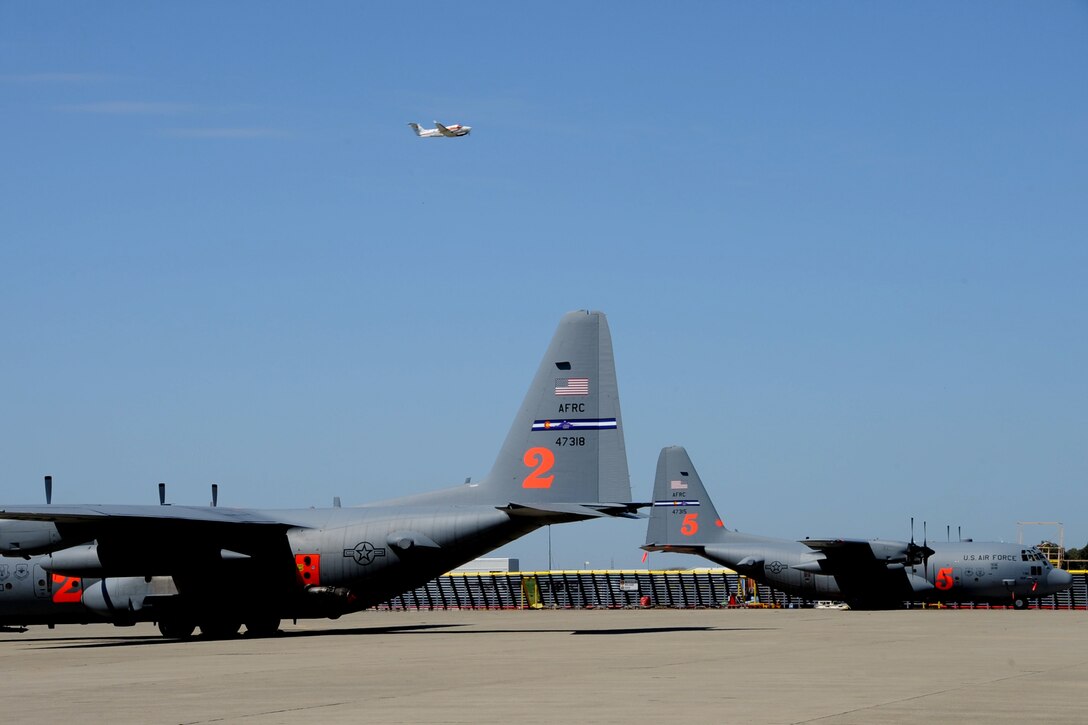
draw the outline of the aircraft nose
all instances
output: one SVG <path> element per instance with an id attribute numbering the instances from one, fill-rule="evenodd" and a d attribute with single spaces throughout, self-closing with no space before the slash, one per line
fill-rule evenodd
<path id="1" fill-rule="evenodd" d="M 1052 588 L 1059 591 L 1072 586 L 1073 578 L 1071 573 L 1065 570 L 1059 569 L 1053 569 L 1048 572 L 1047 581 L 1048 587 Z"/>

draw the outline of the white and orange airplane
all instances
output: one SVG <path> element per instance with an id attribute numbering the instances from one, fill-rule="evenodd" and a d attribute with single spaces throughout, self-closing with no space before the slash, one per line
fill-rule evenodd
<path id="1" fill-rule="evenodd" d="M 418 137 L 452 137 L 467 136 L 471 131 L 471 127 L 458 124 L 454 124 L 447 127 L 436 121 L 434 129 L 423 129 L 419 124 L 412 122 L 408 124 Z"/>

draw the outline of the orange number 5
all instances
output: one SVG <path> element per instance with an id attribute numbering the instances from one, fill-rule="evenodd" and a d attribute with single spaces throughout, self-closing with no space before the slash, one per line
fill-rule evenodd
<path id="1" fill-rule="evenodd" d="M 551 469 L 555 461 L 555 455 L 551 450 L 541 447 L 535 447 L 527 450 L 523 457 L 523 461 L 526 466 L 535 468 L 523 481 L 523 488 L 534 488 L 549 489 L 553 483 L 554 475 L 544 476 L 542 475 Z"/>
<path id="2" fill-rule="evenodd" d="M 948 590 L 953 587 L 954 581 L 952 574 L 953 570 L 951 567 L 939 569 L 936 578 L 935 585 L 938 590 Z"/>
<path id="3" fill-rule="evenodd" d="M 688 513 L 683 517 L 681 528 L 681 533 L 686 536 L 693 536 L 698 530 L 697 513 Z"/>

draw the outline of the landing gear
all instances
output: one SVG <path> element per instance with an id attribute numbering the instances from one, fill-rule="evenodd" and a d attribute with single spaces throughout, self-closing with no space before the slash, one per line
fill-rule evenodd
<path id="1" fill-rule="evenodd" d="M 246 631 L 246 636 L 259 638 L 275 636 L 279 632 L 280 619 L 270 616 L 266 617 L 258 617 L 245 621 Z"/>
<path id="2" fill-rule="evenodd" d="M 163 637 L 170 639 L 186 640 L 190 638 L 194 632 L 195 626 L 192 622 L 182 619 L 167 619 L 159 621 L 158 628 Z"/>
<path id="3" fill-rule="evenodd" d="M 201 634 L 208 639 L 227 639 L 235 637 L 240 629 L 241 624 L 238 620 L 226 619 L 214 619 L 200 623 Z"/>

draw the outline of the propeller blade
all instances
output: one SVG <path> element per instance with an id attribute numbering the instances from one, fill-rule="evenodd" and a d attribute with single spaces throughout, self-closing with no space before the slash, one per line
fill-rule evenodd
<path id="1" fill-rule="evenodd" d="M 212 497 L 211 498 L 211 506 L 216 508 L 218 497 L 218 486 L 216 483 L 212 483 L 211 486 Z"/>
<path id="2" fill-rule="evenodd" d="M 52 494 L 52 476 L 47 474 L 44 478 L 45 493 L 47 505 L 51 504 Z"/>
<path id="3" fill-rule="evenodd" d="M 160 505 L 165 505 L 166 485 L 163 481 L 158 484 L 159 497 L 159 501 Z"/>
<path id="4" fill-rule="evenodd" d="M 923 554 L 924 576 L 928 581 L 928 562 L 930 557 L 931 551 L 928 547 L 927 522 L 923 520 Z"/>

